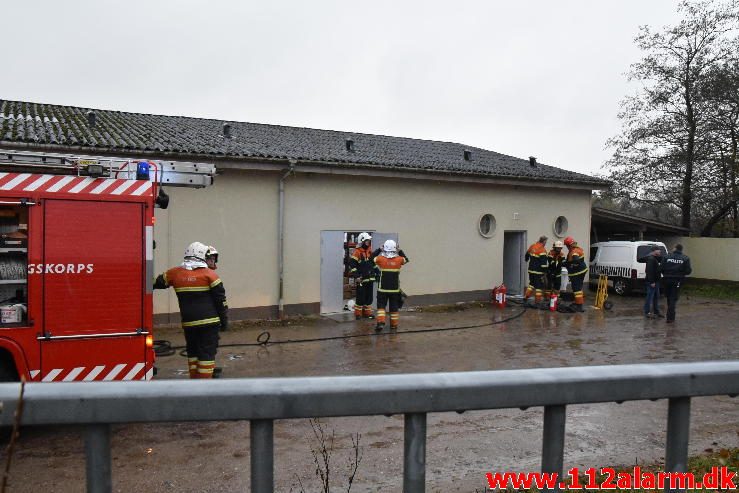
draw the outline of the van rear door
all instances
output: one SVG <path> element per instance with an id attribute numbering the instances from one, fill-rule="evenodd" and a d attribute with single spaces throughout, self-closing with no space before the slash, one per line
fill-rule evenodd
<path id="1" fill-rule="evenodd" d="M 631 258 L 633 249 L 630 245 L 614 245 L 604 244 L 600 245 L 595 267 L 593 270 L 593 274 L 604 274 L 611 278 L 623 278 L 630 279 L 632 262 Z"/>

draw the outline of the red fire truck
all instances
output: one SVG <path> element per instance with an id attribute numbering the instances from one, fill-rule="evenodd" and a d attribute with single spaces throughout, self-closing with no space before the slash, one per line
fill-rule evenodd
<path id="1" fill-rule="evenodd" d="M 216 168 L 206 164 L 82 157 L 25 153 L 0 153 L 0 381 L 28 380 L 41 382 L 111 380 L 150 380 L 154 374 L 152 278 L 154 207 L 166 208 L 169 200 L 161 185 L 200 187 L 211 185 Z"/>

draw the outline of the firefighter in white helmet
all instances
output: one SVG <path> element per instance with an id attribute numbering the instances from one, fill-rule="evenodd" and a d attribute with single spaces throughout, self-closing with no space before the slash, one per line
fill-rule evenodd
<path id="1" fill-rule="evenodd" d="M 371 236 L 368 232 L 363 232 L 358 235 L 357 246 L 352 253 L 350 260 L 350 273 L 356 276 L 357 281 L 356 290 L 356 301 L 354 307 L 355 319 L 367 318 L 373 318 L 372 308 L 373 300 L 374 285 L 376 278 L 376 271 L 372 255 L 371 240 Z"/>
<path id="2" fill-rule="evenodd" d="M 218 275 L 209 266 L 210 261 L 215 268 L 218 252 L 213 248 L 199 242 L 194 242 L 187 247 L 182 264 L 169 270 L 155 278 L 154 289 L 165 289 L 172 286 L 177 296 L 186 342 L 189 374 L 190 378 L 209 379 L 213 377 L 220 330 L 226 330 L 228 323 L 228 308 L 224 286 Z"/>
<path id="3" fill-rule="evenodd" d="M 214 246 L 208 246 L 206 252 L 205 258 L 208 268 L 215 270 L 217 269 L 217 265 L 219 254 L 217 250 Z"/>
<path id="4" fill-rule="evenodd" d="M 386 315 L 385 308 L 389 302 L 390 324 L 391 330 L 397 330 L 399 322 L 399 309 L 402 304 L 401 292 L 399 279 L 401 267 L 410 261 L 403 250 L 399 250 L 395 241 L 390 239 L 385 241 L 382 250 L 378 249 L 373 252 L 374 262 L 379 269 L 380 273 L 377 298 L 377 320 L 376 331 L 381 331 L 385 326 Z"/>
<path id="5" fill-rule="evenodd" d="M 566 257 L 562 250 L 564 246 L 563 242 L 558 240 L 554 242 L 553 247 L 548 253 L 547 258 L 548 262 L 547 273 L 548 288 L 546 292 L 547 299 L 550 299 L 553 294 L 555 294 L 559 297 L 561 286 L 561 278 L 562 268 Z"/>

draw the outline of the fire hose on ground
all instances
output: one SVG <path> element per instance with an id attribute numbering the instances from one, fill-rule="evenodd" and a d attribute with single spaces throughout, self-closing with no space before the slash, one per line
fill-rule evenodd
<path id="1" fill-rule="evenodd" d="M 219 348 L 234 347 L 265 347 L 273 345 L 319 342 L 383 336 L 389 333 L 376 332 L 312 338 L 272 340 L 270 331 L 263 331 L 256 337 L 256 342 L 232 343 L 219 345 Z M 522 307 L 520 311 L 509 317 L 499 320 L 473 325 L 399 331 L 393 331 L 388 334 L 396 335 L 417 334 L 448 331 L 468 330 L 501 324 L 517 319 L 525 313 L 527 309 L 537 309 L 546 311 L 550 310 L 548 303 L 534 303 L 508 298 L 508 302 Z M 155 354 L 159 357 L 171 356 L 179 350 L 180 355 L 186 357 L 187 355 L 185 346 L 172 346 L 169 340 L 154 340 L 154 346 Z M 577 313 L 570 305 L 559 304 L 556 311 L 560 313 Z M 612 302 L 606 302 L 605 310 L 611 310 Z"/>
<path id="2" fill-rule="evenodd" d="M 423 329 L 399 331 L 393 331 L 388 333 L 376 332 L 323 337 L 296 339 L 272 340 L 270 331 L 262 331 L 256 338 L 256 342 L 246 343 L 232 343 L 219 345 L 219 348 L 232 347 L 265 347 L 273 345 L 320 342 L 370 337 L 379 337 L 391 334 L 396 335 L 416 334 L 449 331 L 467 330 L 502 324 L 518 318 L 524 314 L 529 307 L 523 304 L 521 310 L 507 318 L 479 324 L 471 325 Z M 154 346 L 155 354 L 159 357 L 172 356 L 178 349 L 181 356 L 186 356 L 186 350 L 185 346 L 172 346 L 169 340 L 154 340 Z"/>

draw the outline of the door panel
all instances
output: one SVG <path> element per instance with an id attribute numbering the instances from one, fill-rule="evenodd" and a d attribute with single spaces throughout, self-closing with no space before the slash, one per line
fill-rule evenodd
<path id="1" fill-rule="evenodd" d="M 143 327 L 143 270 L 144 262 L 143 239 L 143 203 L 127 203 L 55 200 L 46 200 L 44 204 L 44 220 L 45 224 L 43 264 L 33 266 L 33 270 L 43 276 L 44 319 L 45 333 L 55 336 L 93 334 L 134 331 Z"/>
<path id="2" fill-rule="evenodd" d="M 522 295 L 525 287 L 525 278 L 526 266 L 524 257 L 526 250 L 526 241 L 525 232 L 508 232 L 504 232 L 503 273 L 503 282 L 506 286 L 509 293 L 515 295 Z"/>
<path id="3" fill-rule="evenodd" d="M 372 234 L 372 246 L 373 250 L 377 248 L 381 248 L 386 240 L 390 239 L 395 240 L 398 244 L 398 237 L 399 237 L 398 233 L 380 233 L 376 232 Z"/>
<path id="4" fill-rule="evenodd" d="M 321 275 L 320 279 L 321 299 L 321 313 L 334 313 L 343 311 L 343 288 L 342 284 L 344 267 L 343 263 L 344 253 L 344 231 L 321 231 Z"/>

